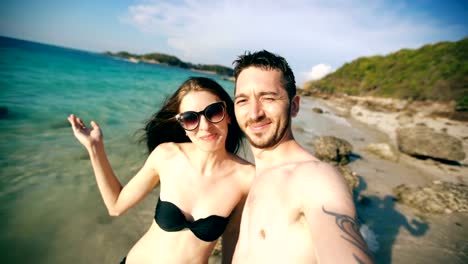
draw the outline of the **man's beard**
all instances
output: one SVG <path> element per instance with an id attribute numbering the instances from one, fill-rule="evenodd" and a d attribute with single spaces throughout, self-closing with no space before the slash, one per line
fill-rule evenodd
<path id="1" fill-rule="evenodd" d="M 279 131 L 275 131 L 269 138 L 265 139 L 265 141 L 256 142 L 255 140 L 255 136 L 253 137 L 249 136 L 246 132 L 245 134 L 251 145 L 256 148 L 261 149 L 265 149 L 270 148 L 276 145 L 284 136 L 287 130 L 290 123 L 290 116 L 289 114 L 290 110 L 288 109 L 287 120 L 286 125 L 285 123 L 284 127 L 279 127 Z M 247 122 L 247 126 L 246 127 L 250 124 L 255 123 L 261 121 L 267 117 L 264 117 L 263 119 L 252 121 Z M 259 139 L 262 140 L 262 136 L 259 137 Z"/>

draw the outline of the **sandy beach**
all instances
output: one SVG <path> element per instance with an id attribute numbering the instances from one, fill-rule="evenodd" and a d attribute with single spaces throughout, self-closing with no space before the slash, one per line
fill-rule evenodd
<path id="1" fill-rule="evenodd" d="M 293 122 L 295 137 L 313 153 L 312 140 L 321 136 L 334 136 L 348 141 L 353 147 L 352 153 L 355 158 L 347 166 L 359 176 L 360 184 L 355 190 L 356 205 L 361 222 L 375 233 L 378 244 L 373 246 L 377 263 L 468 263 L 468 214 L 448 211 L 442 214 L 425 213 L 397 201 L 393 189 L 402 184 L 412 187 L 425 187 L 434 183 L 447 182 L 466 185 L 468 178 L 467 157 L 456 165 L 443 163 L 430 159 L 423 160 L 398 152 L 396 142 L 396 130 L 403 127 L 427 126 L 462 140 L 464 153 L 468 153 L 468 123 L 430 115 L 442 111 L 446 105 L 429 104 L 410 115 L 405 121 L 401 116 L 409 108 L 407 102 L 395 100 L 368 98 L 322 98 L 302 97 L 300 114 Z M 370 144 L 390 144 L 395 155 L 394 159 L 382 158 L 368 150 Z M 361 103 L 372 101 L 373 109 L 365 106 L 370 103 Z"/>

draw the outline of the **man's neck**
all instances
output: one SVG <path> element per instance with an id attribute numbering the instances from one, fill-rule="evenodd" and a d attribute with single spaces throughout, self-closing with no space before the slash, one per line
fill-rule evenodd
<path id="1" fill-rule="evenodd" d="M 297 153 L 297 150 L 301 148 L 292 136 L 282 140 L 277 144 L 269 148 L 263 149 L 252 147 L 252 152 L 254 156 L 255 160 L 257 175 L 263 171 L 267 169 L 291 162 L 291 153 Z"/>

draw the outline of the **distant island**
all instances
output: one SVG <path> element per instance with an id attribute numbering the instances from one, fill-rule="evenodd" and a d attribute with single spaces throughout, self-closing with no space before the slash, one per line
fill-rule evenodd
<path id="1" fill-rule="evenodd" d="M 468 111 L 468 37 L 456 42 L 442 42 L 434 44 L 429 44 L 415 50 L 403 49 L 385 56 L 362 57 L 344 65 L 336 71 L 319 80 L 307 82 L 303 87 L 302 93 L 313 93 L 342 94 L 356 96 L 366 96 L 385 97 L 412 100 L 424 100 L 447 101 L 454 100 L 456 104 L 456 111 Z"/>
<path id="2" fill-rule="evenodd" d="M 152 53 L 140 55 L 134 54 L 129 53 L 125 51 L 122 51 L 114 53 L 107 51 L 103 54 L 110 56 L 116 57 L 123 58 L 135 63 L 142 62 L 153 64 L 161 64 L 166 65 L 199 71 L 207 73 L 217 74 L 223 76 L 227 80 L 233 80 L 233 69 L 220 65 L 193 64 L 189 62 L 185 62 L 174 56 L 161 53 Z"/>

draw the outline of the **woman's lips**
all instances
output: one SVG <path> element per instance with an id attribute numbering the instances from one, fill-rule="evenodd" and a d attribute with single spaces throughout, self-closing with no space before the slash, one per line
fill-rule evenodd
<path id="1" fill-rule="evenodd" d="M 207 141 L 216 139 L 217 138 L 217 134 L 210 134 L 202 136 L 201 135 L 200 139 L 205 140 Z"/>

